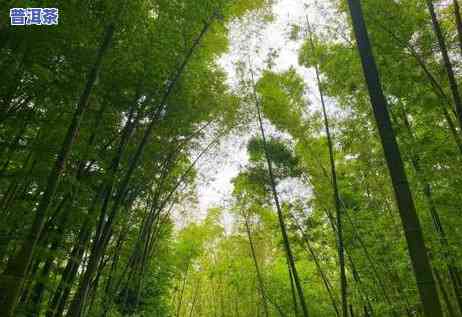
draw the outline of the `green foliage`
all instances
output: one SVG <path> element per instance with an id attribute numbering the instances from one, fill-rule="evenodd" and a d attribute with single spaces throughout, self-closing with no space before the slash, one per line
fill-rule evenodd
<path id="1" fill-rule="evenodd" d="M 304 91 L 305 87 L 303 81 L 293 68 L 283 74 L 278 74 L 268 71 L 263 74 L 257 85 L 257 90 L 261 95 L 262 110 L 266 117 L 279 129 L 294 134 L 303 134 L 304 127 L 300 118 L 306 105 L 304 98 Z"/>

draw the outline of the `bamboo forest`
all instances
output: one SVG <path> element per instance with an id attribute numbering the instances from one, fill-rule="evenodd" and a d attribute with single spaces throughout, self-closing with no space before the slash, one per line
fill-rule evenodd
<path id="1" fill-rule="evenodd" d="M 0 317 L 434 317 L 462 317 L 462 15 L 459 0 L 0 0 Z"/>

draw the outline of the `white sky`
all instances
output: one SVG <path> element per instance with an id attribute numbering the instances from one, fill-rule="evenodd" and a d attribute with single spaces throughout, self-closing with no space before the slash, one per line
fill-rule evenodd
<path id="1" fill-rule="evenodd" d="M 222 162 L 207 162 L 207 164 L 200 163 L 198 167 L 202 177 L 199 180 L 198 189 L 199 207 L 202 212 L 228 198 L 232 190 L 231 179 L 237 175 L 243 166 L 247 163 L 246 146 L 248 138 L 234 138 L 231 136 L 224 140 L 218 150 L 220 153 L 231 152 L 222 157 Z M 290 40 L 287 37 L 289 23 L 300 20 L 303 16 L 304 9 L 302 1 L 292 0 L 282 0 L 274 6 L 273 10 L 275 17 L 274 23 L 270 24 L 267 29 L 263 30 L 262 34 L 266 41 L 262 45 L 262 55 L 256 58 L 264 59 L 267 51 L 271 48 L 280 50 L 279 57 L 276 62 L 276 70 L 285 70 L 292 66 L 303 71 L 298 65 L 298 49 L 301 44 Z M 233 60 L 232 56 L 237 48 L 235 43 L 231 43 L 230 52 L 219 62 L 228 72 L 232 78 L 234 72 Z M 216 165 L 215 168 L 211 168 L 211 164 Z"/>
<path id="2" fill-rule="evenodd" d="M 252 64 L 261 65 L 271 49 L 278 51 L 278 57 L 275 61 L 274 71 L 283 71 L 293 67 L 304 79 L 307 86 L 307 94 L 310 98 L 310 102 L 316 106 L 317 100 L 314 83 L 314 72 L 298 66 L 298 52 L 303 40 L 295 41 L 289 39 L 290 25 L 304 23 L 306 13 L 312 24 L 319 24 L 321 15 L 319 11 L 320 4 L 318 0 L 278 0 L 273 7 L 274 20 L 261 31 L 257 38 L 253 38 L 250 42 L 259 47 L 259 52 L 252 58 Z M 222 206 L 230 199 L 232 188 L 231 180 L 241 171 L 248 161 L 246 151 L 247 141 L 256 133 L 250 132 L 245 132 L 239 136 L 231 135 L 224 139 L 219 146 L 214 149 L 210 155 L 205 155 L 198 163 L 197 168 L 198 172 L 197 189 L 199 209 L 200 215 L 196 211 L 189 214 L 192 218 L 199 219 L 205 216 L 208 209 L 217 206 Z M 236 77 L 233 64 L 242 56 L 239 44 L 235 39 L 241 31 L 237 25 L 230 28 L 230 51 L 218 61 L 228 73 L 229 80 L 232 85 Z M 280 191 L 282 198 L 290 196 L 291 189 L 285 184 L 281 184 Z M 300 189 L 300 184 L 292 184 L 300 192 L 309 192 L 308 188 Z M 194 219 L 182 219 L 181 223 L 185 224 Z M 232 221 L 229 217 L 225 217 L 224 223 Z M 252 28 L 252 25 L 246 24 L 246 28 Z M 304 7 L 308 4 L 308 10 Z"/>

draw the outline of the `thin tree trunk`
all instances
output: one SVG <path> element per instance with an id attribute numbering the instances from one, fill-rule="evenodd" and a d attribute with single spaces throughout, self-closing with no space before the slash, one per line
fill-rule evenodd
<path id="1" fill-rule="evenodd" d="M 340 283 L 341 297 L 343 317 L 348 317 L 347 281 L 345 269 L 344 243 L 343 236 L 342 211 L 337 180 L 337 176 L 333 143 L 330 131 L 330 127 L 325 104 L 324 93 L 321 86 L 320 74 L 318 65 L 315 65 L 316 80 L 321 103 L 325 129 L 327 139 L 329 154 L 329 159 L 331 170 L 331 181 L 333 192 L 333 199 L 336 212 L 336 225 L 337 229 L 336 232 L 338 257 L 339 261 Z M 311 28 L 307 17 L 307 23 L 309 34 L 309 40 L 313 53 L 315 50 Z"/>
<path id="2" fill-rule="evenodd" d="M 353 306 L 351 303 L 349 306 L 350 311 L 350 315 L 351 317 L 355 317 Z"/>
<path id="3" fill-rule="evenodd" d="M 235 311 L 236 317 L 240 317 L 239 305 L 238 294 L 236 294 L 235 299 Z M 237 291 L 238 293 L 238 290 Z"/>
<path id="4" fill-rule="evenodd" d="M 208 144 L 201 152 L 185 171 L 175 185 L 164 199 L 159 203 L 158 201 L 160 197 L 162 185 L 165 179 L 168 175 L 168 163 L 174 162 L 168 158 L 165 167 L 160 183 L 157 187 L 154 201 L 148 214 L 143 221 L 142 229 L 133 253 L 131 255 L 128 262 L 123 271 L 119 280 L 114 287 L 113 294 L 117 293 L 128 270 L 133 267 L 137 267 L 137 265 L 145 266 L 146 264 L 147 257 L 152 257 L 152 248 L 157 235 L 152 233 L 150 228 L 157 223 L 158 232 L 163 221 L 160 218 L 160 214 L 167 204 L 171 199 L 178 188 L 185 180 L 186 176 L 191 172 L 198 161 L 219 139 L 219 137 Z M 145 246 L 143 251 L 140 250 L 139 242 L 145 239 Z M 134 271 L 130 270 L 130 277 Z M 163 217 L 165 219 L 170 211 Z M 144 254 L 140 261 L 141 256 L 141 252 Z M 132 278 L 128 277 L 127 283 Z M 107 309 L 104 312 L 105 315 L 107 313 Z"/>
<path id="5" fill-rule="evenodd" d="M 35 279 L 37 272 L 38 272 L 41 261 L 34 261 L 31 265 L 30 274 L 29 278 L 26 281 L 25 285 L 24 290 L 21 295 L 20 302 L 19 300 L 19 305 L 26 306 L 32 294 L 32 284 Z"/>
<path id="6" fill-rule="evenodd" d="M 453 67 L 450 60 L 449 55 L 441 27 L 436 14 L 433 3 L 433 0 L 426 0 L 427 5 L 429 12 L 431 16 L 432 24 L 434 31 L 438 41 L 439 46 L 442 56 L 449 83 L 455 106 L 455 110 L 459 121 L 460 128 L 462 128 L 462 101 L 460 95 L 459 90 L 456 79 L 454 73 Z"/>
<path id="7" fill-rule="evenodd" d="M 368 306 L 364 306 L 364 317 L 371 317 L 370 313 L 369 315 L 369 311 L 367 307 Z"/>
<path id="8" fill-rule="evenodd" d="M 367 309 L 369 313 L 370 311 L 370 316 L 374 316 L 374 312 L 369 296 L 364 291 L 364 287 L 360 276 L 355 263 L 352 258 L 350 254 L 347 251 L 346 255 L 349 262 L 352 273 L 353 278 L 358 288 L 359 293 L 364 304 L 365 309 Z M 391 316 L 398 316 L 393 308 Z M 388 302 L 386 303 L 390 306 L 391 306 Z M 387 300 L 388 296 L 387 298 L 386 296 L 386 302 Z"/>
<path id="9" fill-rule="evenodd" d="M 453 0 L 454 14 L 457 31 L 458 41 L 459 47 L 462 54 L 462 21 L 460 11 L 460 7 L 458 1 L 459 0 Z"/>
<path id="10" fill-rule="evenodd" d="M 106 316 L 111 305 L 112 298 L 108 297 L 112 292 L 113 279 L 119 263 L 120 252 L 115 252 L 112 259 L 111 268 L 107 278 L 105 289 L 103 297 L 102 317 Z M 120 232 L 118 240 L 116 244 L 116 250 L 120 250 L 125 239 L 129 231 L 125 228 Z"/>
<path id="11" fill-rule="evenodd" d="M 325 287 L 331 301 L 332 306 L 335 312 L 337 317 L 341 316 L 340 312 L 337 306 L 337 303 L 333 294 L 332 288 L 330 283 L 324 271 L 321 266 L 318 258 L 312 247 L 310 242 L 305 232 L 297 220 L 294 215 L 291 214 L 293 220 L 295 225 L 299 231 L 301 235 L 306 247 L 308 252 L 314 260 L 316 267 Z"/>
<path id="12" fill-rule="evenodd" d="M 103 271 L 106 266 L 109 259 L 109 257 L 106 257 L 108 258 L 102 260 L 98 268 L 95 278 L 91 284 L 89 292 L 89 299 L 90 297 L 89 304 L 85 306 L 87 307 L 83 307 L 84 316 L 87 316 L 91 311 L 94 307 L 94 305 L 93 305 L 97 295 L 97 291 L 99 286 L 102 274 Z"/>
<path id="13" fill-rule="evenodd" d="M 251 233 L 248 219 L 249 215 L 244 215 L 245 225 L 246 231 L 250 246 L 251 250 L 252 258 L 254 263 L 257 276 L 257 278 L 262 299 L 263 303 L 264 312 L 266 317 L 269 317 L 269 311 L 267 303 L 267 295 L 265 291 L 265 287 L 263 281 L 258 262 L 256 255 L 255 249 L 251 235 Z"/>
<path id="14" fill-rule="evenodd" d="M 294 313 L 295 317 L 298 317 L 299 315 L 298 303 L 297 299 L 297 295 L 294 283 L 294 280 L 290 265 L 289 261 L 286 257 L 287 261 L 287 265 L 290 283 L 292 300 L 293 304 Z"/>
<path id="15" fill-rule="evenodd" d="M 391 123 L 387 107 L 387 103 L 383 93 L 379 76 L 363 17 L 361 5 L 359 0 L 348 0 L 359 52 L 368 89 L 385 156 L 392 182 L 412 264 L 425 314 L 429 317 L 442 317 L 442 310 L 438 295 L 419 220 L 416 211 L 410 188 L 407 179 L 404 166 Z"/>
<path id="16" fill-rule="evenodd" d="M 441 277 L 441 275 L 437 269 L 434 269 L 434 274 L 440 290 L 445 304 L 448 312 L 449 317 L 456 317 L 456 316 L 449 297 L 445 287 L 444 286 L 444 282 Z"/>
<path id="17" fill-rule="evenodd" d="M 253 91 L 254 99 L 257 110 L 258 121 L 263 142 L 265 155 L 267 163 L 268 172 L 273 198 L 277 211 L 280 229 L 283 238 L 283 242 L 293 275 L 303 314 L 304 317 L 308 317 L 308 309 L 306 303 L 302 286 L 298 275 L 287 232 L 285 221 L 282 213 L 282 209 L 280 205 L 278 194 L 272 168 L 271 158 L 267 148 L 266 138 L 261 115 L 260 106 L 258 98 L 256 91 L 255 84 L 253 76 L 253 71 L 251 71 L 252 80 L 253 86 Z"/>
<path id="18" fill-rule="evenodd" d="M 176 311 L 176 317 L 179 317 L 180 315 L 181 310 L 182 306 L 183 296 L 187 280 L 189 269 L 190 264 L 188 263 L 185 274 L 183 278 L 181 292 L 180 290 L 179 298 Z"/>

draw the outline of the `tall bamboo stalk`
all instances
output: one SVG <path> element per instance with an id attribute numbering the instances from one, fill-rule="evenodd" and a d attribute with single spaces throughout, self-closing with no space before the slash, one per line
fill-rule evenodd
<path id="1" fill-rule="evenodd" d="M 393 186 L 398 207 L 417 284 L 424 311 L 427 317 L 442 317 L 442 311 L 423 237 L 421 226 L 417 214 L 401 156 L 392 126 L 387 107 L 387 102 L 383 93 L 379 76 L 362 11 L 360 0 L 348 0 L 356 40 L 375 118 Z"/>

